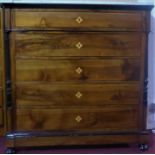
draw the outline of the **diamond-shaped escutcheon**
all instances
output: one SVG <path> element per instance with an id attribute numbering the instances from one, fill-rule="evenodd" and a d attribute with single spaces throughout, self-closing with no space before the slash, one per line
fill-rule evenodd
<path id="1" fill-rule="evenodd" d="M 78 115 L 75 119 L 78 123 L 82 121 L 82 117 Z"/>
<path id="2" fill-rule="evenodd" d="M 81 42 L 78 42 L 76 45 L 77 48 L 80 49 L 84 46 L 83 45 Z"/>
<path id="3" fill-rule="evenodd" d="M 81 18 L 80 16 L 76 18 L 76 22 L 79 24 L 83 22 L 84 21 L 82 17 Z"/>
<path id="4" fill-rule="evenodd" d="M 75 70 L 77 72 L 75 73 L 81 74 L 83 70 L 79 67 Z"/>
<path id="5" fill-rule="evenodd" d="M 74 95 L 79 99 L 82 97 L 82 93 L 80 92 L 78 92 Z"/>

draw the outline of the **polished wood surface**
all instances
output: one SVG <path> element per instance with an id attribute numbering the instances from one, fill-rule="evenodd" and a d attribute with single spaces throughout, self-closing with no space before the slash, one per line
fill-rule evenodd
<path id="1" fill-rule="evenodd" d="M 73 147 L 69 145 L 90 145 L 90 148 L 92 148 L 91 144 L 92 145 L 96 145 L 111 144 L 121 144 L 125 143 L 130 144 L 136 143 L 138 144 L 142 143 L 147 143 L 150 141 L 149 134 L 150 133 L 142 135 L 137 136 L 137 134 L 132 134 L 122 135 L 116 134 L 118 135 L 108 135 L 90 136 L 63 136 L 43 137 L 35 136 L 31 137 L 31 136 L 24 138 L 16 138 L 16 139 L 13 144 L 12 142 L 13 141 L 8 139 L 8 140 L 6 145 L 9 147 L 21 147 L 42 146 L 68 146 Z M 67 140 L 67 144 L 66 142 Z"/>
<path id="2" fill-rule="evenodd" d="M 11 81 L 11 102 L 7 109 L 7 132 L 7 147 L 37 146 L 66 145 L 85 145 L 98 144 L 129 143 L 137 143 L 148 142 L 148 132 L 146 128 L 145 119 L 146 106 L 147 86 L 146 62 L 147 52 L 147 40 L 149 29 L 149 16 L 150 10 L 122 9 L 104 9 L 94 8 L 90 9 L 86 8 L 74 8 L 62 6 L 43 8 L 26 8 L 26 6 L 10 7 L 5 8 L 5 29 L 7 33 L 8 40 L 7 45 L 10 56 L 6 65 L 12 75 L 8 75 Z M 51 133 L 46 136 L 46 132 Z M 146 136 L 143 132 L 147 132 Z"/>
<path id="3" fill-rule="evenodd" d="M 16 81 L 19 82 L 37 82 L 35 81 L 42 82 L 62 82 L 67 81 L 65 82 L 74 81 L 139 81 L 140 79 L 140 69 L 141 67 L 140 60 L 135 58 L 135 59 L 130 58 L 112 59 L 82 59 L 78 58 L 80 59 L 68 59 L 62 60 L 58 59 L 52 60 L 43 59 L 39 60 L 35 59 L 18 59 L 16 62 Z"/>
<path id="4" fill-rule="evenodd" d="M 0 109 L 0 126 L 4 125 L 3 124 L 3 111 L 1 107 Z M 2 130 L 1 127 L 0 130 Z M 1 132 L 0 131 L 0 133 L 1 133 Z"/>
<path id="5" fill-rule="evenodd" d="M 0 107 L 3 107 L 3 91 L 0 87 Z"/>
<path id="6" fill-rule="evenodd" d="M 2 26 L 3 25 L 2 18 L 2 10 L 0 7 L 0 136 L 4 135 L 4 102 L 3 98 L 4 96 L 3 97 L 4 93 L 3 95 L 4 88 L 4 84 L 3 77 L 4 73 L 3 66 L 3 44 L 2 46 L 3 42 L 3 38 L 2 33 L 3 33 Z"/>
<path id="7" fill-rule="evenodd" d="M 111 33 L 95 32 L 97 33 L 91 32 L 64 32 L 66 33 L 58 32 L 39 32 L 29 31 L 31 32 L 21 33 L 14 33 L 12 34 L 12 38 L 15 48 L 14 46 L 15 53 L 17 57 L 37 57 L 70 56 L 123 56 L 140 56 L 142 51 L 142 47 L 144 34 L 140 33 L 126 33 L 128 32 L 120 33 Z"/>
<path id="8" fill-rule="evenodd" d="M 0 53 L 2 56 L 2 9 L 0 7 Z M 2 68 L 2 66 L 0 66 L 1 70 Z"/>
<path id="9" fill-rule="evenodd" d="M 58 28 L 58 29 L 63 28 L 83 28 L 98 29 L 114 31 L 118 30 L 119 31 L 124 31 L 128 30 L 132 31 L 139 30 L 144 30 L 146 25 L 143 19 L 144 18 L 143 13 L 144 12 L 129 11 L 131 12 L 123 11 L 114 11 L 87 10 L 70 10 L 64 9 L 66 10 L 52 9 L 47 10 L 43 9 L 15 9 L 13 12 L 13 16 L 14 20 L 13 23 L 13 27 L 18 28 L 36 29 L 39 28 L 49 28 L 53 29 Z"/>
<path id="10" fill-rule="evenodd" d="M 2 76 L 0 76 L 0 87 L 2 87 L 3 83 Z M 3 72 L 1 68 L 0 69 L 0 75 L 2 75 L 2 71 Z M 2 67 L 2 66 L 1 65 L 1 67 Z"/>
<path id="11" fill-rule="evenodd" d="M 132 104 L 136 105 L 139 104 L 140 88 L 138 84 L 100 84 L 102 83 L 94 84 L 88 84 L 84 83 L 78 84 L 68 84 L 70 83 L 62 84 L 47 84 L 31 83 L 29 84 L 17 84 L 16 89 L 16 105 L 25 106 L 33 106 L 37 105 L 44 106 L 83 106 L 88 106 L 88 108 L 91 108 L 89 107 L 94 105 L 102 106 L 111 104 L 118 105 L 123 105 Z"/>
<path id="12" fill-rule="evenodd" d="M 2 56 L 2 30 L 1 25 L 2 27 L 1 19 L 1 15 L 2 17 L 1 12 L 1 8 L 0 11 L 0 87 L 1 89 L 3 84 L 2 75 L 3 71 L 2 62 L 3 57 Z"/>
<path id="13" fill-rule="evenodd" d="M 33 131 L 42 130 L 40 131 L 53 130 L 64 131 L 77 130 L 82 131 L 80 130 L 93 131 L 125 131 L 137 131 L 138 129 L 137 118 L 138 114 L 136 108 L 132 107 L 134 106 L 130 106 L 127 108 L 120 108 L 122 107 L 114 108 L 108 108 L 100 109 L 96 108 L 92 109 L 87 108 L 79 109 L 78 108 L 74 109 L 51 109 L 47 108 L 47 109 L 42 108 L 38 109 L 37 107 L 34 109 L 28 109 L 24 108 L 20 109 L 17 109 L 17 115 L 16 113 L 17 123 L 16 130 L 19 131 L 28 131 L 35 130 Z"/>

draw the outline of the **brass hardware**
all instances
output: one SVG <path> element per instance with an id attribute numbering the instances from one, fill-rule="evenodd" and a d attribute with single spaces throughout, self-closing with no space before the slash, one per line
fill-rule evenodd
<path id="1" fill-rule="evenodd" d="M 81 18 L 80 16 L 76 18 L 76 22 L 79 24 L 83 22 L 84 21 L 82 17 Z"/>
<path id="2" fill-rule="evenodd" d="M 75 70 L 76 72 L 76 73 L 80 74 L 84 71 L 79 67 Z"/>
<path id="3" fill-rule="evenodd" d="M 79 99 L 83 96 L 81 92 L 78 92 L 74 95 Z"/>
<path id="4" fill-rule="evenodd" d="M 78 123 L 82 121 L 82 117 L 78 115 L 75 119 Z"/>
<path id="5" fill-rule="evenodd" d="M 76 45 L 77 48 L 80 49 L 84 46 L 83 45 L 81 42 L 78 42 Z"/>

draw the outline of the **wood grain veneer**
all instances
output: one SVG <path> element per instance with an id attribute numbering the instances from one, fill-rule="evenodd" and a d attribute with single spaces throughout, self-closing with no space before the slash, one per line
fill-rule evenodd
<path id="1" fill-rule="evenodd" d="M 6 139 L 6 146 L 12 148 L 28 146 L 75 145 L 109 144 L 116 143 L 132 143 L 145 144 L 149 143 L 149 136 L 150 132 L 146 127 L 147 86 L 147 44 L 150 27 L 150 13 L 151 7 L 141 7 L 113 6 L 106 6 L 74 5 L 21 5 L 9 5 L 5 4 L 3 8 L 5 13 L 2 17 L 4 21 L 4 47 L 6 80 L 6 91 L 0 91 L 2 94 L 6 95 L 6 110 L 0 107 L 0 113 L 7 112 L 6 117 L 6 126 L 7 130 Z M 0 84 L 4 84 L 4 80 L 0 78 Z M 0 69 L 0 73 L 5 71 Z M 0 115 L 0 124 L 2 119 Z"/>

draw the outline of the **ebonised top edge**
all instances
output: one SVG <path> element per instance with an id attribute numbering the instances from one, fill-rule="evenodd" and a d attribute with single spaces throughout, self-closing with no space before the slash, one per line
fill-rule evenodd
<path id="1" fill-rule="evenodd" d="M 67 8 L 88 9 L 97 9 L 114 10 L 148 10 L 148 11 L 152 9 L 155 6 L 153 5 L 129 5 L 123 4 L 125 5 L 119 4 L 90 4 L 47 4 L 37 3 L 39 4 L 33 3 L 0 3 L 1 7 L 12 8 Z"/>

